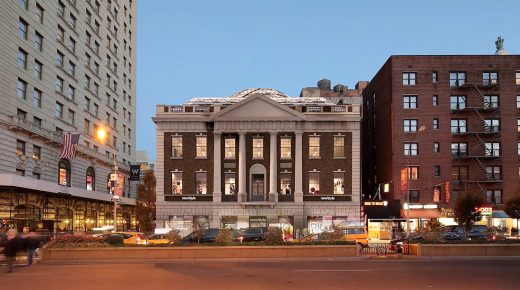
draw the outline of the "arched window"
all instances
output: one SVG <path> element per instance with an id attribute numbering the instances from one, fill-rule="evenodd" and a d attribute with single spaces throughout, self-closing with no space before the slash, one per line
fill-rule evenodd
<path id="1" fill-rule="evenodd" d="M 59 164 L 59 170 L 58 181 L 59 185 L 71 187 L 71 170 L 70 163 L 65 159 L 60 159 Z"/>
<path id="2" fill-rule="evenodd" d="M 95 189 L 95 173 L 94 168 L 90 167 L 88 167 L 86 171 L 86 190 L 89 191 L 94 191 Z"/>

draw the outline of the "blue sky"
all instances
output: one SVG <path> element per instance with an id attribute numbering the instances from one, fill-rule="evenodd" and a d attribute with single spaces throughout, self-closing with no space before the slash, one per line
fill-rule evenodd
<path id="1" fill-rule="evenodd" d="M 520 1 L 516 0 L 285 0 L 139 0 L 138 4 L 137 63 L 137 150 L 147 150 L 151 158 L 155 159 L 155 126 L 151 120 L 157 104 L 179 104 L 194 97 L 224 97 L 249 87 L 264 87 L 277 89 L 290 96 L 298 96 L 302 87 L 315 86 L 318 80 L 323 78 L 352 87 L 360 80 L 370 80 L 391 54 L 493 54 L 495 50 L 494 42 L 499 35 L 505 38 L 505 48 L 512 55 L 520 52 L 520 38 L 517 33 L 520 26 Z"/>

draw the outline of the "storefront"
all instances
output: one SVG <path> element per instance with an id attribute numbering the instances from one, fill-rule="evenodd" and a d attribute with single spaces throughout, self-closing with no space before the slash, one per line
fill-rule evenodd
<path id="1" fill-rule="evenodd" d="M 436 204 L 424 204 L 426 205 L 418 204 L 411 204 L 409 210 L 405 205 L 401 212 L 401 216 L 406 220 L 409 220 L 410 224 L 410 230 L 413 232 L 425 227 L 428 222 L 434 220 L 438 220 L 441 216 L 440 210 L 438 209 Z M 406 231 L 406 221 L 403 226 Z"/>
<path id="2" fill-rule="evenodd" d="M 315 234 L 320 233 L 326 231 L 331 231 L 333 228 L 333 226 L 345 227 L 354 226 L 358 226 L 363 225 L 363 222 L 358 219 L 354 220 L 346 216 L 307 216 L 307 228 L 308 234 Z"/>
<path id="3" fill-rule="evenodd" d="M 193 216 L 189 215 L 179 215 L 177 216 L 169 216 L 169 220 L 165 226 L 167 228 L 171 228 L 171 229 L 179 231 L 179 234 L 184 237 L 195 231 L 202 230 L 209 228 L 209 217 L 202 215 Z"/>

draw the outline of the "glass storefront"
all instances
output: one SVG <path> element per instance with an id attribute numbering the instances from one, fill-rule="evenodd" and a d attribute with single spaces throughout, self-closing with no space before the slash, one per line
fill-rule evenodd
<path id="1" fill-rule="evenodd" d="M 307 230 L 308 234 L 315 234 L 320 233 L 324 231 L 331 231 L 334 226 L 344 227 L 353 226 L 359 226 L 361 221 L 357 220 L 350 219 L 346 216 L 307 216 Z"/>
<path id="2" fill-rule="evenodd" d="M 202 230 L 209 228 L 209 217 L 201 215 L 197 216 L 184 216 L 180 215 L 178 216 L 169 216 L 169 220 L 165 226 L 174 230 L 178 230 L 180 235 L 184 237 L 195 231 Z"/>

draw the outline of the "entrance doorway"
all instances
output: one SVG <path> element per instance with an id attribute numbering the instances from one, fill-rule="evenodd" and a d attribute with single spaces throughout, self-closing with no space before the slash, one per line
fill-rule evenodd
<path id="1" fill-rule="evenodd" d="M 251 189 L 251 201 L 265 201 L 264 182 L 264 174 L 252 174 Z"/>

